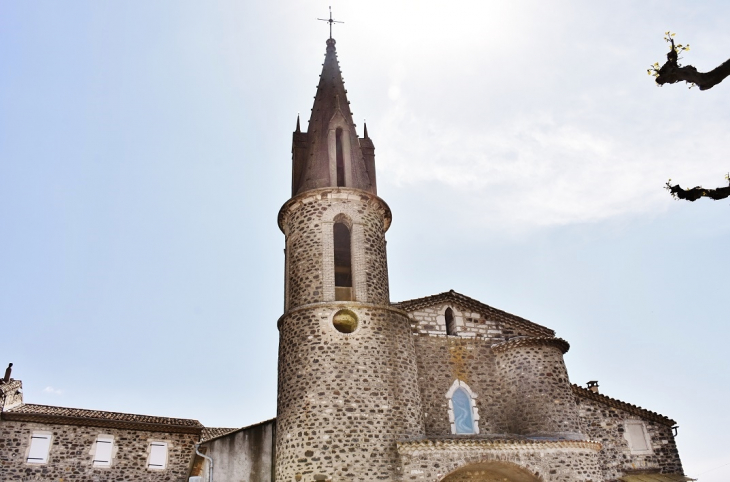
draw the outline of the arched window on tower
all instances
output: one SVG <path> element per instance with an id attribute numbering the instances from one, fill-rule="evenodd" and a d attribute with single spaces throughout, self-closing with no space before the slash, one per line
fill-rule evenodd
<path id="1" fill-rule="evenodd" d="M 446 329 L 447 335 L 453 336 L 457 335 L 456 328 L 456 322 L 454 316 L 453 311 L 449 306 L 445 311 L 444 315 L 445 317 Z"/>
<path id="2" fill-rule="evenodd" d="M 352 274 L 351 251 L 351 235 L 350 230 L 347 225 L 341 222 L 334 223 L 334 253 L 335 287 L 335 301 L 346 301 L 353 300 L 352 289 Z"/>
<path id="3" fill-rule="evenodd" d="M 346 185 L 345 180 L 345 162 L 344 157 L 343 138 L 343 132 L 342 128 L 337 128 L 336 131 L 335 142 L 336 140 L 336 160 L 337 182 L 337 187 L 343 187 Z"/>
<path id="4" fill-rule="evenodd" d="M 478 424 L 479 416 L 475 401 L 476 396 L 464 381 L 456 379 L 445 396 L 449 399 L 449 420 L 451 424 L 452 433 L 461 435 L 478 434 L 479 432 Z"/>

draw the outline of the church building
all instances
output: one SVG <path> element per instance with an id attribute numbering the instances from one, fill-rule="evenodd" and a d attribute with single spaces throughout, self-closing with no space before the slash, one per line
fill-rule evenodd
<path id="1" fill-rule="evenodd" d="M 278 223 L 285 240 L 284 312 L 276 323 L 279 333 L 277 418 L 240 429 L 206 428 L 196 421 L 24 404 L 19 381 L 8 378 L 0 385 L 0 482 L 20 480 L 79 481 L 135 480 L 154 481 L 351 482 L 394 481 L 433 482 L 671 482 L 686 481 L 675 442 L 674 422 L 671 418 L 601 394 L 596 381 L 582 387 L 571 383 L 563 357 L 570 345 L 551 329 L 453 291 L 395 303 L 390 298 L 385 235 L 392 221 L 391 209 L 377 194 L 375 148 L 365 125 L 360 138 L 348 102 L 333 39 L 329 37 L 320 79 L 306 133 L 298 121 L 293 136 L 291 197 L 278 212 Z"/>

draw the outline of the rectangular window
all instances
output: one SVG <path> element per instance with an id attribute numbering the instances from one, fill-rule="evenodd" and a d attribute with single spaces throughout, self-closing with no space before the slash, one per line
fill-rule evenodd
<path id="1" fill-rule="evenodd" d="M 93 462 L 93 466 L 98 467 L 107 467 L 111 466 L 113 446 L 113 436 L 105 435 L 99 435 L 95 443 L 95 448 Z"/>
<path id="2" fill-rule="evenodd" d="M 632 454 L 643 455 L 649 455 L 653 453 L 651 446 L 650 438 L 646 431 L 644 423 L 640 421 L 627 421 L 625 424 L 625 436 Z"/>
<path id="3" fill-rule="evenodd" d="M 148 469 L 153 470 L 162 470 L 166 468 L 167 460 L 167 442 L 151 442 L 149 448 Z"/>
<path id="4" fill-rule="evenodd" d="M 30 464 L 46 464 L 48 461 L 52 435 L 34 432 L 31 437 L 29 450 L 26 462 Z"/>

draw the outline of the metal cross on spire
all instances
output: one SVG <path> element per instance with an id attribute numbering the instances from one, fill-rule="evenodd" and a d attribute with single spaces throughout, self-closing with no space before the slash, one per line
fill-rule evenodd
<path id="1" fill-rule="evenodd" d="M 330 34 L 329 38 L 332 39 L 332 27 L 333 23 L 345 23 L 342 21 L 337 21 L 332 19 L 331 5 L 329 8 L 329 19 L 324 19 L 318 18 L 318 20 L 325 21 L 329 23 L 329 26 Z"/>

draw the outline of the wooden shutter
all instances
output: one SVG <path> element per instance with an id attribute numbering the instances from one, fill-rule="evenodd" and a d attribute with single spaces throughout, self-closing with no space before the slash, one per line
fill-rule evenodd
<path id="1" fill-rule="evenodd" d="M 152 442 L 150 445 L 150 454 L 148 464 L 148 469 L 165 469 L 167 460 L 167 442 Z"/>
<path id="2" fill-rule="evenodd" d="M 30 448 L 27 459 L 27 463 L 42 464 L 47 463 L 50 449 L 51 435 L 34 433 L 31 435 Z"/>
<path id="3" fill-rule="evenodd" d="M 93 463 L 94 466 L 111 466 L 113 444 L 113 436 L 103 436 L 99 435 L 96 441 L 95 453 Z"/>

